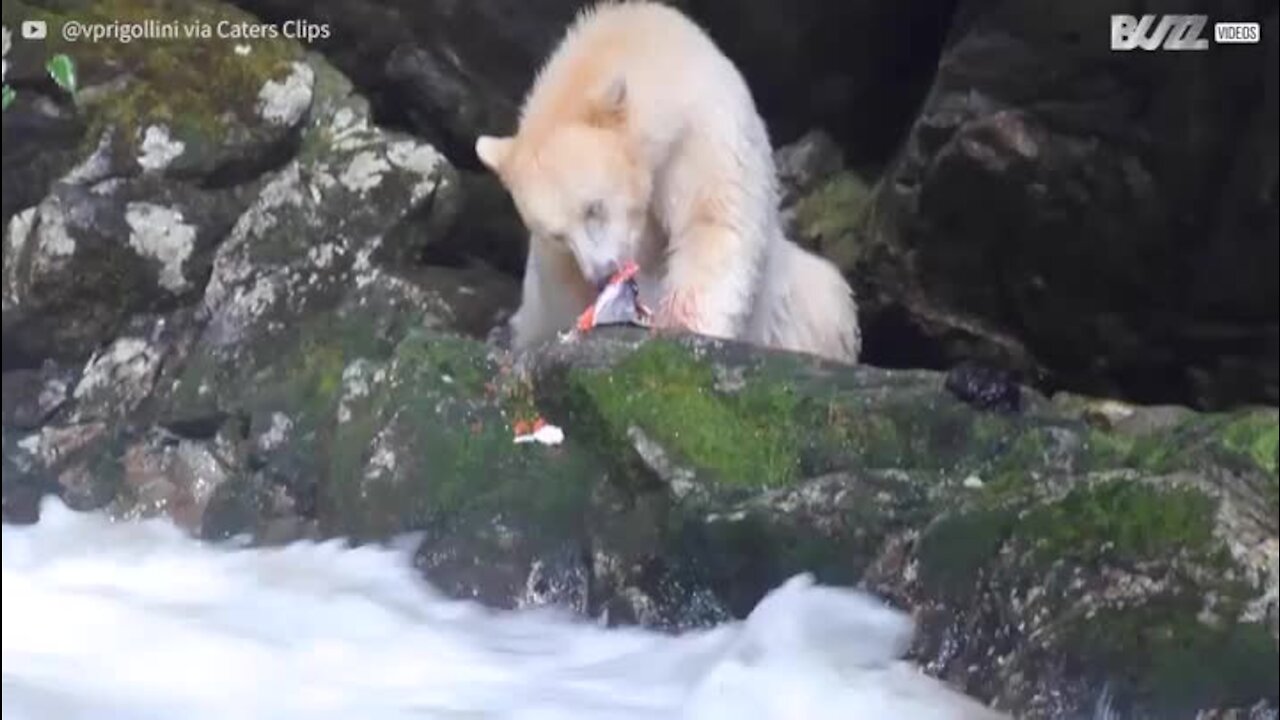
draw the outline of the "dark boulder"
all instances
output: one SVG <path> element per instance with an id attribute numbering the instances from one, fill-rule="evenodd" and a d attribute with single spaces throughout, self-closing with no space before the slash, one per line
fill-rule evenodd
<path id="1" fill-rule="evenodd" d="M 998 363 L 1048 387 L 1064 387 L 1149 401 L 1184 401 L 1211 408 L 1243 402 L 1277 402 L 1280 353 L 1277 272 L 1277 18 L 1274 3 L 1241 1 L 1215 5 L 1210 18 L 1262 21 L 1262 45 L 1211 45 L 1207 52 L 1113 52 L 1110 48 L 1109 3 L 1039 4 L 962 2 L 931 90 L 896 160 L 879 182 L 855 252 L 841 260 L 858 287 L 867 319 L 868 361 L 876 362 L 892 353 L 875 326 L 889 324 L 919 343 L 918 357 L 934 353 L 947 363 L 966 358 Z M 1158 3 L 1145 12 L 1178 11 L 1174 3 Z"/>

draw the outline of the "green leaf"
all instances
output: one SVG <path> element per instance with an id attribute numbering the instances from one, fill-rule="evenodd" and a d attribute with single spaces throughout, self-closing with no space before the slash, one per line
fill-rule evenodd
<path id="1" fill-rule="evenodd" d="M 77 86 L 77 78 L 75 65 L 73 60 L 65 54 L 57 54 L 50 58 L 46 65 L 48 71 L 55 83 L 72 95 L 76 94 Z"/>
<path id="2" fill-rule="evenodd" d="M 2 103 L 2 109 L 7 110 L 16 97 L 16 92 L 7 84 L 3 86 Z"/>

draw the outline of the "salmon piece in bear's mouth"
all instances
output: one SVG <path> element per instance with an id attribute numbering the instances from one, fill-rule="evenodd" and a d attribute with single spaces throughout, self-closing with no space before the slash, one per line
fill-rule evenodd
<path id="1" fill-rule="evenodd" d="M 650 312 L 639 300 L 639 287 L 636 277 L 640 269 L 635 262 L 628 262 L 604 283 L 595 301 L 580 316 L 576 324 L 578 331 L 586 331 L 601 325 L 628 324 L 647 326 Z"/>

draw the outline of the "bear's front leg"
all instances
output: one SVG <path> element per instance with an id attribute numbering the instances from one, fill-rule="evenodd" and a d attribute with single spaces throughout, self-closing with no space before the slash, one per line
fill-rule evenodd
<path id="1" fill-rule="evenodd" d="M 687 331 L 712 337 L 733 338 L 738 337 L 754 302 L 753 291 L 757 284 L 763 244 L 723 225 L 699 223 L 672 239 L 660 302 L 655 310 L 653 325 L 659 331 Z"/>
<path id="2" fill-rule="evenodd" d="M 572 257 L 565 253 L 551 252 L 538 246 L 534 238 L 526 262 L 520 306 L 509 321 L 512 348 L 521 351 L 555 338 L 558 333 L 571 329 L 579 313 L 595 299 L 595 290 L 581 275 Z"/>

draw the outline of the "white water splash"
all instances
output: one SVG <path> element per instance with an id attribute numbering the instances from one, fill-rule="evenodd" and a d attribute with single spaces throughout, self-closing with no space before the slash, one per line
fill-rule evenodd
<path id="1" fill-rule="evenodd" d="M 607 629 L 551 611 L 497 612 L 446 598 L 418 579 L 403 553 L 372 547 L 350 548 L 339 542 L 256 549 L 201 544 L 162 520 L 115 524 L 98 515 L 74 513 L 47 499 L 38 525 L 3 528 L 3 717 L 7 720 L 91 717 L 97 719 L 403 718 L 549 720 L 914 718 L 928 720 L 994 718 L 984 709 L 895 659 L 912 632 L 909 620 L 862 594 L 814 585 L 807 576 L 796 577 L 765 598 L 746 622 L 678 636 L 632 629 Z"/>

